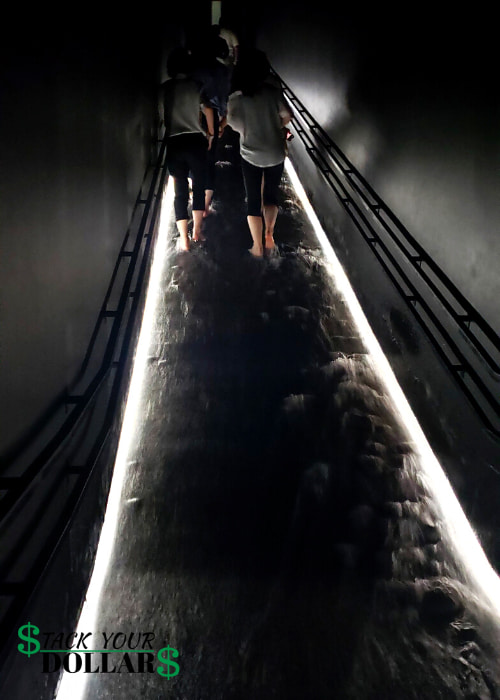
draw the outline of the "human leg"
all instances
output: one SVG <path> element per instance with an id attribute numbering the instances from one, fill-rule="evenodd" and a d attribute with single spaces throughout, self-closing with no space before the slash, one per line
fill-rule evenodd
<path id="1" fill-rule="evenodd" d="M 210 212 L 210 208 L 215 189 L 216 167 L 216 161 L 219 136 L 219 120 L 217 111 L 214 109 L 214 136 L 210 148 L 207 152 L 207 166 L 206 177 L 205 200 L 205 206 L 204 217 L 208 216 Z"/>
<path id="2" fill-rule="evenodd" d="M 262 169 L 255 166 L 242 159 L 242 170 L 247 200 L 247 220 L 253 243 L 250 253 L 257 257 L 263 256 L 263 244 L 262 239 L 263 233 L 262 210 L 262 201 L 261 192 L 263 172 Z"/>
<path id="3" fill-rule="evenodd" d="M 178 137 L 171 137 L 168 142 L 167 147 L 167 164 L 169 175 L 173 178 L 174 184 L 174 209 L 177 229 L 180 237 L 179 247 L 183 250 L 189 250 L 188 225 L 189 181 L 188 183 L 189 167 L 183 152 L 182 143 Z"/>
<path id="4" fill-rule="evenodd" d="M 265 248 L 269 250 L 273 249 L 275 247 L 274 234 L 274 229 L 277 217 L 278 211 L 278 205 L 272 205 L 266 204 L 263 208 L 265 227 Z"/>
<path id="5" fill-rule="evenodd" d="M 284 165 L 280 164 L 269 168 L 265 168 L 263 180 L 264 181 L 263 192 L 263 211 L 265 226 L 265 248 L 271 250 L 275 248 L 274 231 L 278 213 L 278 205 L 279 189 Z"/>
<path id="6" fill-rule="evenodd" d="M 189 157 L 189 163 L 192 182 L 193 200 L 192 204 L 193 226 L 193 241 L 205 240 L 202 230 L 203 219 L 205 212 L 205 198 L 207 174 L 207 141 L 202 134 L 193 136 Z"/>
<path id="7" fill-rule="evenodd" d="M 257 257 L 262 257 L 263 253 L 262 234 L 263 236 L 263 224 L 261 216 L 256 216 L 248 215 L 247 220 L 250 231 L 252 237 L 253 243 L 252 247 L 249 249 L 251 254 Z"/>
<path id="8" fill-rule="evenodd" d="M 177 229 L 179 233 L 180 239 L 179 237 L 178 247 L 180 250 L 189 251 L 190 247 L 188 232 L 188 219 L 186 218 L 184 219 L 176 220 Z"/>
<path id="9" fill-rule="evenodd" d="M 200 209 L 198 210 L 193 210 L 193 240 L 197 242 L 206 240 L 202 230 L 203 221 L 204 217 L 204 209 Z"/>
<path id="10" fill-rule="evenodd" d="M 206 189 L 205 192 L 205 207 L 203 215 L 204 218 L 210 214 L 211 201 L 212 202 L 214 191 L 213 189 Z"/>

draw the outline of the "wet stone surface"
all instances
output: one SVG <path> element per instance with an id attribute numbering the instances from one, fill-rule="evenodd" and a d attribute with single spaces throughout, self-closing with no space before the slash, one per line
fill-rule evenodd
<path id="1" fill-rule="evenodd" d="M 277 253 L 263 260 L 252 259 L 246 249 L 252 244 L 246 226 L 243 187 L 234 137 L 227 131 L 221 149 L 214 211 L 205 222 L 206 241 L 185 253 L 172 252 L 164 284 L 142 410 L 143 428 L 135 446 L 126 483 L 117 544 L 98 622 L 100 630 L 154 631 L 158 647 L 168 644 L 179 650 L 180 673 L 169 681 L 156 674 L 97 674 L 88 679 L 87 700 L 115 699 L 243 700 L 418 699 L 499 698 L 498 626 L 470 593 L 459 566 L 441 536 L 439 517 L 419 472 L 418 460 L 331 280 L 319 248 L 288 180 L 283 180 L 283 199 L 276 229 Z"/>

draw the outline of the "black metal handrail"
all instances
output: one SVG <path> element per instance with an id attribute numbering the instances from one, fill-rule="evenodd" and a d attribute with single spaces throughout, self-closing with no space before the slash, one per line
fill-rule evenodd
<path id="1" fill-rule="evenodd" d="M 454 378 L 481 419 L 486 429 L 496 437 L 500 437 L 500 392 L 493 392 L 487 384 L 490 379 L 499 380 L 500 363 L 474 331 L 474 327 L 482 333 L 500 357 L 500 338 L 497 334 L 419 243 L 415 239 L 318 123 L 279 75 L 273 71 L 294 111 L 292 126 L 302 142 L 308 154 L 315 163 L 379 261 L 409 308 L 418 320 L 433 346 L 452 373 Z M 427 300 L 413 283 L 398 260 L 371 223 L 371 219 L 383 228 L 404 258 L 446 312 L 456 328 L 470 343 L 487 367 L 474 367 L 461 348 L 458 335 L 449 331 L 432 307 L 431 295 Z M 359 196 L 361 207 L 351 193 L 351 189 Z M 490 417 L 491 412 L 499 419 L 499 426 Z M 438 286 L 437 281 L 446 289 L 447 295 Z M 482 403 L 478 399 L 478 393 L 482 398 Z M 448 346 L 445 350 L 442 340 Z M 428 327 L 431 320 L 433 328 Z M 476 391 L 470 386 L 471 381 Z"/>
<path id="2" fill-rule="evenodd" d="M 137 292 L 130 293 L 135 270 L 143 240 L 152 234 L 145 232 L 152 205 L 156 197 L 156 189 L 158 185 L 158 177 L 164 167 L 163 163 L 166 147 L 164 142 L 161 147 L 147 196 L 144 201 L 145 205 L 136 237 L 133 250 L 128 252 L 121 247 L 119 257 L 128 256 L 129 264 L 116 310 L 110 311 L 107 307 L 109 296 L 109 288 L 99 316 L 101 320 L 105 316 L 113 318 L 113 324 L 100 367 L 82 394 L 68 397 L 74 407 L 62 426 L 24 472 L 21 476 L 5 477 L 0 476 L 0 488 L 7 490 L 7 494 L 0 500 L 0 520 L 5 516 L 33 480 L 73 429 L 79 419 L 112 369 L 119 366 L 114 362 L 119 334 L 121 330 L 127 304 L 131 296 L 133 303 Z M 115 278 L 117 265 L 111 277 Z M 84 363 L 89 362 L 86 355 Z"/>
<path id="3" fill-rule="evenodd" d="M 163 139 L 154 165 L 147 196 L 139 200 L 144 206 L 133 249 L 125 251 L 128 232 L 121 248 L 99 317 L 113 317 L 113 323 L 100 366 L 83 393 L 73 398 L 73 409 L 62 426 L 24 472 L 18 477 L 0 477 L 0 488 L 7 491 L 0 503 L 0 520 L 5 521 L 16 505 L 22 507 L 21 499 L 33 486 L 44 468 L 56 459 L 58 452 L 83 421 L 104 384 L 111 378 L 111 386 L 104 414 L 84 464 L 78 465 L 56 464 L 51 476 L 57 487 L 38 500 L 34 515 L 46 513 L 66 475 L 76 475 L 76 480 L 52 529 L 33 561 L 25 578 L 21 581 L 10 580 L 9 576 L 21 553 L 19 547 L 5 559 L 0 584 L 0 594 L 13 597 L 3 616 L 0 631 L 0 649 L 5 644 L 18 617 L 24 608 L 56 551 L 91 478 L 100 453 L 112 428 L 123 389 L 127 360 L 137 324 L 144 283 L 150 262 L 152 244 L 157 228 L 162 196 L 167 177 L 166 154 L 166 139 Z M 129 262 L 116 309 L 109 311 L 110 290 L 116 277 L 119 260 L 126 257 Z M 27 542 L 33 530 L 27 518 L 25 528 Z M 88 351 L 83 364 L 88 363 Z M 90 346 L 96 340 L 93 336 Z"/>

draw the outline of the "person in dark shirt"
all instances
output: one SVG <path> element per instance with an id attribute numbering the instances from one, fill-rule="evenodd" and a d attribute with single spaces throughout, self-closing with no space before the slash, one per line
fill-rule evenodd
<path id="1" fill-rule="evenodd" d="M 213 109 L 202 97 L 199 84 L 191 77 L 191 62 L 188 51 L 180 47 L 170 53 L 167 63 L 167 72 L 170 78 L 163 85 L 163 97 L 165 132 L 167 139 L 167 165 L 169 173 L 174 181 L 175 192 L 174 205 L 176 222 L 180 237 L 179 248 L 188 252 L 190 245 L 188 231 L 189 177 L 191 177 L 193 197 L 192 205 L 193 225 L 193 241 L 203 240 L 202 226 L 205 209 L 205 200 L 207 153 L 211 146 L 214 135 Z M 202 124 L 201 114 L 205 116 L 205 128 Z"/>
<path id="2" fill-rule="evenodd" d="M 221 127 L 225 122 L 231 77 L 230 72 L 224 62 L 228 52 L 227 44 L 222 38 L 209 35 L 207 41 L 194 56 L 194 68 L 191 74 L 194 79 L 200 84 L 202 97 L 213 109 L 214 123 L 214 136 L 212 145 L 208 152 L 207 161 L 207 178 L 205 194 L 205 217 L 211 212 L 211 204 L 215 188 L 217 149 Z"/>
<path id="3" fill-rule="evenodd" d="M 226 15 L 221 15 L 218 24 L 212 25 L 211 29 L 213 34 L 223 39 L 226 44 L 228 50 L 226 55 L 223 60 L 225 64 L 229 67 L 230 71 L 234 68 L 238 61 L 239 56 L 240 44 L 238 37 L 228 21 Z"/>

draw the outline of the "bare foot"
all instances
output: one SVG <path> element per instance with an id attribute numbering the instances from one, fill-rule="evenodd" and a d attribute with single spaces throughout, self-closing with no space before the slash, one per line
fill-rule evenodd
<path id="1" fill-rule="evenodd" d="M 263 250 L 262 245 L 256 247 L 254 244 L 249 250 L 250 254 L 254 256 L 255 257 L 263 257 Z"/>
<path id="2" fill-rule="evenodd" d="M 182 251 L 189 251 L 190 247 L 189 240 L 188 238 L 179 237 L 177 241 L 177 250 Z"/>
<path id="3" fill-rule="evenodd" d="M 271 250 L 275 248 L 276 246 L 274 239 L 273 234 L 266 234 L 265 237 L 265 246 L 266 250 Z"/>
<path id="4" fill-rule="evenodd" d="M 205 241 L 206 239 L 206 238 L 203 233 L 199 232 L 193 232 L 193 241 L 197 242 L 200 241 Z"/>

